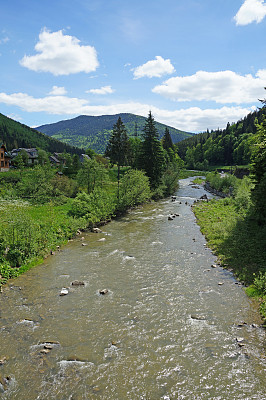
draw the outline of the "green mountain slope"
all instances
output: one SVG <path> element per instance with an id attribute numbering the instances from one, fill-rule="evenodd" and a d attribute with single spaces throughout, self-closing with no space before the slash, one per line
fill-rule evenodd
<path id="1" fill-rule="evenodd" d="M 39 126 L 37 129 L 46 134 L 61 141 L 80 147 L 93 149 L 98 153 L 103 154 L 114 125 L 120 116 L 127 129 L 129 136 L 134 136 L 137 125 L 137 134 L 140 136 L 145 123 L 146 118 L 132 114 L 126 113 L 121 113 L 123 114 L 96 116 L 87 116 L 83 115 L 70 120 L 66 120 L 51 124 Z M 160 123 L 156 123 L 160 138 L 163 136 L 166 127 L 168 127 L 173 141 L 175 143 L 192 136 L 193 134 L 176 129 Z"/>
<path id="2" fill-rule="evenodd" d="M 188 167 L 202 169 L 208 165 L 246 165 L 250 163 L 251 151 L 254 140 L 254 135 L 257 129 L 257 123 L 261 123 L 266 115 L 266 106 L 247 115 L 247 116 L 235 123 L 229 124 L 228 122 L 226 129 L 222 130 L 207 131 L 193 136 L 178 143 L 177 147 L 179 155 L 182 159 L 186 161 Z"/>
<path id="3" fill-rule="evenodd" d="M 39 148 L 52 153 L 55 152 L 67 152 L 71 154 L 82 154 L 82 149 L 71 146 L 65 143 L 61 142 L 25 125 L 15 121 L 7 117 L 0 113 L 0 142 L 4 143 L 9 151 L 15 148 L 23 147 L 24 148 Z"/>

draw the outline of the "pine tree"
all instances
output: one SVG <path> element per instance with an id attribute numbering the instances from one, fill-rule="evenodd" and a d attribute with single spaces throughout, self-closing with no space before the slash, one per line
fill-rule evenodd
<path id="1" fill-rule="evenodd" d="M 114 125 L 112 133 L 106 148 L 105 156 L 110 158 L 111 163 L 117 164 L 118 170 L 117 178 L 118 182 L 118 199 L 119 195 L 120 171 L 120 167 L 125 165 L 127 157 L 129 145 L 129 142 L 126 128 L 119 116 L 117 123 Z"/>
<path id="2" fill-rule="evenodd" d="M 169 149 L 173 149 L 174 147 L 172 139 L 168 128 L 166 126 L 164 135 L 162 139 L 163 148 L 168 151 Z"/>
<path id="3" fill-rule="evenodd" d="M 158 132 L 156 128 L 154 119 L 150 111 L 143 130 L 143 140 L 141 148 L 140 161 L 140 168 L 144 170 L 149 178 L 152 187 L 156 187 L 159 185 L 163 170 L 164 162 L 163 148 L 159 140 Z"/>

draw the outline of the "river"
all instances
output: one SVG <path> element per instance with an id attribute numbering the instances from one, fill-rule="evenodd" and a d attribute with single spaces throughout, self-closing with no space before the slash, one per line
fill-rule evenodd
<path id="1" fill-rule="evenodd" d="M 266 399 L 266 386 L 265 331 L 259 326 L 261 322 L 255 303 L 246 296 L 244 290 L 229 271 L 210 267 L 217 260 L 208 248 L 197 224 L 190 205 L 205 192 L 202 187 L 196 188 L 191 185 L 191 179 L 181 180 L 174 203 L 169 199 L 137 208 L 122 218 L 115 220 L 103 228 L 103 233 L 83 233 L 43 263 L 7 284 L 0 295 L 0 358 L 3 362 L 0 366 L 0 396 L 5 400 L 81 400 L 85 399 L 132 400 L 182 399 L 191 400 Z M 73 280 L 84 281 L 84 286 L 70 286 Z M 59 296 L 63 287 L 70 288 L 67 296 Z M 109 292 L 102 296 L 98 291 L 107 288 Z M 180 214 L 169 221 L 168 214 Z"/>

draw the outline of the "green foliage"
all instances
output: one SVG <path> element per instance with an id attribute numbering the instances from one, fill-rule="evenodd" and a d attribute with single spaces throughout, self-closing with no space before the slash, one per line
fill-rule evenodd
<path id="1" fill-rule="evenodd" d="M 60 206 L 56 206 L 51 204 L 39 205 L 30 205 L 29 203 L 20 201 L 2 201 L 0 204 L 0 276 L 0 285 L 5 282 L 8 278 L 16 276 L 25 270 L 30 266 L 30 262 L 39 258 L 47 254 L 59 244 L 72 237 L 76 232 L 78 228 L 84 228 L 87 226 L 86 221 L 69 216 L 68 213 L 71 207 L 71 202 Z"/>
<path id="2" fill-rule="evenodd" d="M 233 190 L 233 194 L 236 189 L 237 185 L 239 181 L 234 175 L 227 174 L 226 176 L 222 177 L 216 172 L 211 172 L 206 175 L 206 181 L 209 182 L 211 187 L 221 192 L 228 194 L 230 190 L 230 186 Z"/>
<path id="3" fill-rule="evenodd" d="M 70 210 L 69 211 L 69 215 L 78 218 L 83 218 L 88 226 L 91 226 L 96 223 L 109 218 L 114 215 L 116 204 L 115 195 L 111 196 L 104 190 L 100 189 L 96 189 L 89 194 L 83 192 L 78 194 L 76 198 L 74 199 Z"/>
<path id="4" fill-rule="evenodd" d="M 150 180 L 151 187 L 155 188 L 159 186 L 163 171 L 164 167 L 164 155 L 162 146 L 159 140 L 158 132 L 156 128 L 155 121 L 150 111 L 143 130 L 143 141 L 141 147 L 141 151 L 139 159 L 139 167 L 145 171 Z"/>
<path id="5" fill-rule="evenodd" d="M 266 272 L 263 273 L 261 270 L 258 275 L 258 276 L 255 277 L 254 282 L 253 284 L 257 291 L 260 296 L 266 296 Z"/>
<path id="6" fill-rule="evenodd" d="M 252 182 L 250 178 L 245 176 L 243 179 L 238 181 L 238 183 L 235 194 L 235 205 L 236 209 L 239 213 L 243 213 L 246 214 L 250 209 L 252 205 L 251 196 L 251 190 L 253 186 Z"/>
<path id="7" fill-rule="evenodd" d="M 104 183 L 108 179 L 107 176 L 107 169 L 100 163 L 95 160 L 97 159 L 85 159 L 82 166 L 77 175 L 77 181 L 79 185 L 83 190 L 86 189 L 88 193 L 92 192 L 95 188 L 97 186 L 102 187 Z"/>
<path id="8" fill-rule="evenodd" d="M 119 166 L 125 165 L 128 153 L 129 145 L 127 132 L 125 126 L 122 121 L 120 116 L 113 128 L 112 134 L 108 142 L 105 153 L 105 156 L 110 158 L 111 163 L 116 164 Z"/>
<path id="9" fill-rule="evenodd" d="M 252 160 L 252 166 L 251 171 L 253 175 L 254 185 L 255 183 L 254 189 L 252 194 L 252 198 L 254 202 L 255 211 L 258 221 L 263 224 L 266 224 L 266 209 L 265 205 L 266 191 L 266 116 L 262 123 L 257 126 L 256 142 L 253 149 Z"/>
<path id="10" fill-rule="evenodd" d="M 120 193 L 118 208 L 119 211 L 124 211 L 128 208 L 141 204 L 147 201 L 151 198 L 151 194 L 148 177 L 141 171 L 135 170 L 129 170 L 123 177 L 121 180 Z"/>
<path id="11" fill-rule="evenodd" d="M 186 168 L 208 170 L 208 165 L 246 165 L 250 162 L 253 143 L 256 130 L 256 120 L 261 124 L 266 113 L 265 107 L 247 115 L 244 119 L 232 124 L 233 125 L 228 124 L 225 130 L 207 131 L 196 135 L 177 143 L 176 147 L 181 158 L 186 161 Z"/>

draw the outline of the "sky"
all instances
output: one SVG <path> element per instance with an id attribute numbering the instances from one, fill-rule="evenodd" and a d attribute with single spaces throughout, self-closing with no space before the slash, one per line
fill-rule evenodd
<path id="1" fill-rule="evenodd" d="M 0 18 L 0 113 L 32 127 L 68 119 L 81 115 L 104 115 L 128 112 L 146 117 L 150 110 L 156 121 L 190 132 L 199 132 L 208 129 L 225 128 L 227 122 L 234 123 L 261 105 L 258 99 L 265 98 L 266 70 L 266 0 L 83 0 L 13 0 L 9 2 L 1 1 Z"/>

